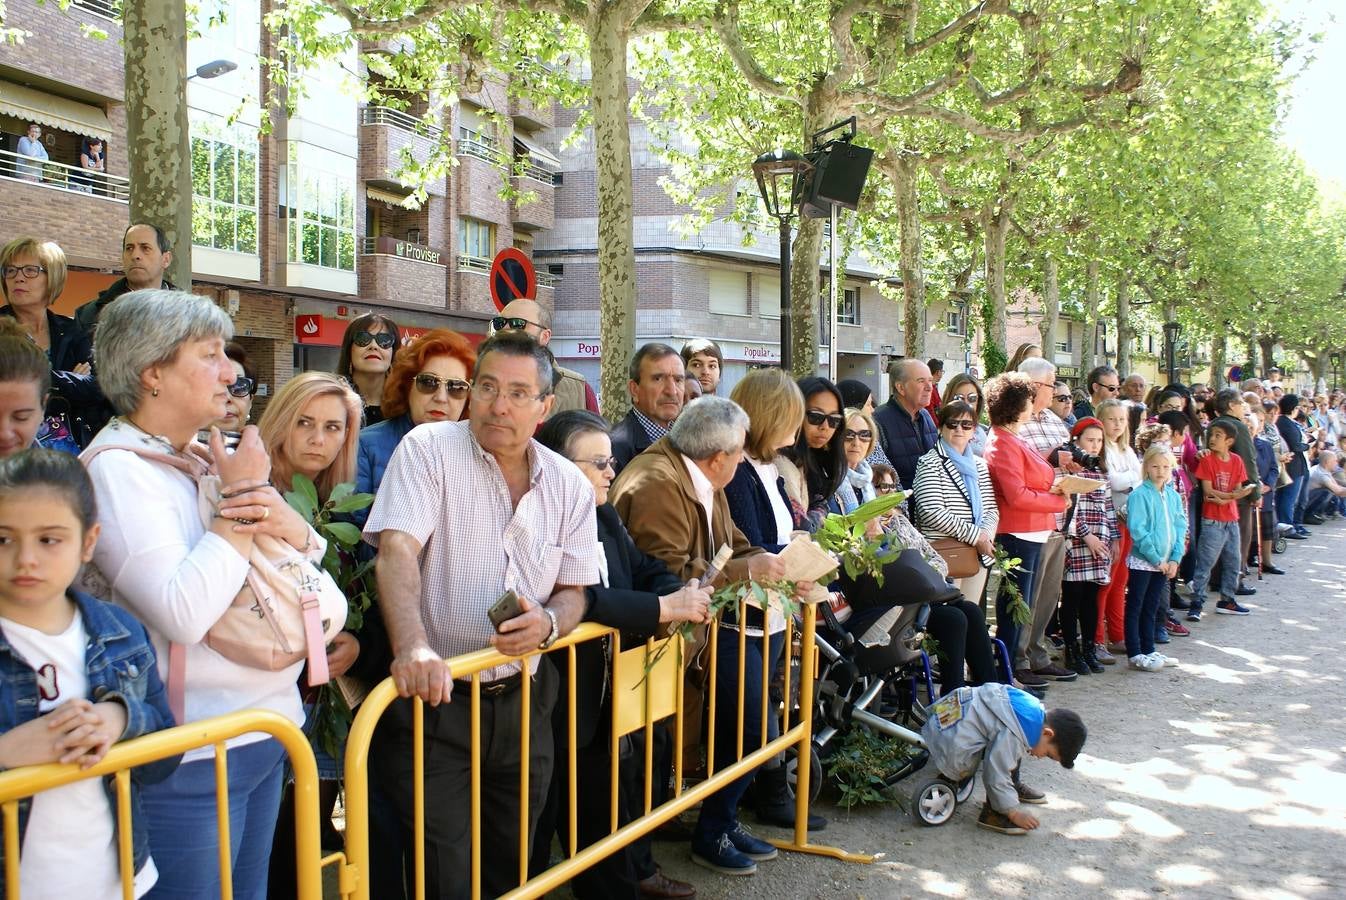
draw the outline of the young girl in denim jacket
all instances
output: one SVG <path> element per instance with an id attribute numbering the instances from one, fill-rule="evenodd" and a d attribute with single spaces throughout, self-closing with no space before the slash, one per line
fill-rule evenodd
<path id="1" fill-rule="evenodd" d="M 1102 673 L 1104 668 L 1096 654 L 1094 638 L 1098 620 L 1098 593 L 1101 586 L 1109 582 L 1112 562 L 1119 552 L 1120 535 L 1110 487 L 1108 483 L 1102 423 L 1097 418 L 1087 417 L 1078 421 L 1072 431 L 1072 445 L 1081 452 L 1075 458 L 1085 460 L 1078 475 L 1099 480 L 1099 487 L 1095 490 L 1077 495 L 1074 508 L 1068 515 L 1067 535 L 1068 545 L 1059 616 L 1064 640 L 1066 666 L 1081 675 Z"/>
<path id="2" fill-rule="evenodd" d="M 86 769 L 101 761 L 113 743 L 174 725 L 154 654 L 143 626 L 126 612 L 70 587 L 83 563 L 91 558 L 98 534 L 93 486 L 76 457 L 48 449 L 25 450 L 0 462 L 0 769 L 47 763 L 75 763 Z M 18 825 L 20 849 L 19 888 L 23 898 L 108 898 L 121 896 L 113 776 L 74 782 L 20 802 Z M 131 770 L 132 847 L 134 896 L 141 897 L 158 878 L 139 816 L 138 785 L 164 779 L 177 766 L 176 757 Z"/>
<path id="3" fill-rule="evenodd" d="M 1176 665 L 1176 661 L 1156 652 L 1154 642 L 1156 610 L 1168 597 L 1168 579 L 1174 576 L 1183 553 L 1187 527 L 1186 515 L 1181 498 L 1172 483 L 1173 458 L 1167 445 L 1153 443 L 1145 453 L 1142 464 L 1144 479 L 1128 498 L 1128 524 L 1132 539 L 1132 548 L 1125 561 L 1129 572 L 1125 611 L 1126 652 L 1132 669 L 1149 672 L 1157 671 L 1166 665 Z"/>

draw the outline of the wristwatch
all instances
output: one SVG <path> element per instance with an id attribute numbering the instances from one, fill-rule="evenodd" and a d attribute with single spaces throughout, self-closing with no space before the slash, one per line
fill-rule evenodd
<path id="1" fill-rule="evenodd" d="M 560 636 L 559 622 L 555 612 L 544 606 L 541 611 L 550 619 L 551 627 L 550 634 L 539 644 L 539 649 L 545 650 L 550 648 Z"/>

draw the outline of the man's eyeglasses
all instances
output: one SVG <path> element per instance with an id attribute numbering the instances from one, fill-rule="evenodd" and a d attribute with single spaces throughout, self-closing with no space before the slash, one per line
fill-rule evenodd
<path id="1" fill-rule="evenodd" d="M 237 398 L 241 398 L 255 394 L 257 388 L 257 384 L 255 380 L 246 376 L 240 376 L 231 384 L 227 388 L 230 395 Z"/>
<path id="2" fill-rule="evenodd" d="M 533 325 L 540 328 L 543 326 L 521 317 L 512 317 L 496 316 L 491 320 L 491 324 L 494 331 L 513 330 L 523 330 L 529 325 Z"/>
<path id="3" fill-rule="evenodd" d="M 1068 402 L 1071 400 L 1071 396 L 1068 394 L 1058 394 L 1053 396 L 1053 401 L 1059 403 L 1064 402 Z"/>
<path id="4" fill-rule="evenodd" d="M 616 456 L 610 456 L 606 457 L 576 458 L 571 461 L 579 464 L 581 463 L 592 466 L 596 471 L 602 471 L 615 466 Z"/>
<path id="5" fill-rule="evenodd" d="M 1033 382 L 1034 385 L 1041 388 L 1046 388 L 1049 390 L 1054 390 L 1055 386 L 1055 383 L 1037 382 Z"/>
<path id="6" fill-rule="evenodd" d="M 356 333 L 352 339 L 353 344 L 359 347 L 366 347 L 373 343 L 383 349 L 392 349 L 396 343 L 396 337 L 388 332 L 373 333 L 363 330 Z"/>
<path id="7" fill-rule="evenodd" d="M 423 394 L 432 396 L 437 394 L 441 385 L 445 388 L 447 395 L 453 399 L 464 399 L 473 386 L 469 383 L 458 379 L 442 379 L 430 373 L 420 373 L 414 377 L 413 382 L 418 390 Z"/>
<path id="8" fill-rule="evenodd" d="M 1094 387 L 1101 388 L 1113 394 L 1117 393 L 1120 389 L 1120 385 L 1111 385 L 1095 382 Z"/>
<path id="9" fill-rule="evenodd" d="M 896 489 L 896 483 L 892 482 L 874 482 L 873 485 L 877 493 L 884 494 L 890 493 Z"/>
<path id="10" fill-rule="evenodd" d="M 848 441 L 859 440 L 867 442 L 871 440 L 873 436 L 871 430 L 862 430 L 858 431 L 850 429 L 844 431 L 844 440 Z"/>
<path id="11" fill-rule="evenodd" d="M 808 410 L 805 414 L 805 418 L 808 424 L 816 427 L 825 425 L 834 430 L 840 428 L 844 422 L 844 418 L 840 413 L 830 414 L 826 414 L 817 410 Z"/>
<path id="12" fill-rule="evenodd" d="M 30 279 L 35 278 L 39 275 L 46 272 L 46 268 L 40 265 L 27 265 L 23 266 L 3 266 L 3 277 L 7 279 L 15 277 L 21 272 L 25 277 Z"/>
<path id="13" fill-rule="evenodd" d="M 976 427 L 975 423 L 969 420 L 960 420 L 949 422 L 945 427 L 952 431 L 974 431 Z"/>
<path id="14" fill-rule="evenodd" d="M 535 394 L 521 388 L 513 388 L 503 391 L 503 393 L 508 403 L 515 408 L 524 408 L 533 401 L 543 399 L 547 396 L 547 392 Z M 502 391 L 495 383 L 487 382 L 472 385 L 471 391 L 474 399 L 489 404 L 493 404 Z"/>

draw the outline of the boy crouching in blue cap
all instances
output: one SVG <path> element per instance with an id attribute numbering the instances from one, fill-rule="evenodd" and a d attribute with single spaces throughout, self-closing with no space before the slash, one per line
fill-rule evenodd
<path id="1" fill-rule="evenodd" d="M 1040 824 L 1036 817 L 1021 808 L 1020 804 L 1045 804 L 1045 795 L 1020 782 L 1019 767 L 1023 754 L 1056 760 L 1066 769 L 1072 768 L 1088 734 L 1079 714 L 1065 708 L 1047 710 L 1029 693 L 1003 684 L 991 683 L 975 687 L 962 687 L 935 702 L 922 732 L 933 763 L 944 776 L 958 782 L 972 775 L 980 763 L 988 799 L 978 819 L 978 826 L 1006 834 L 1023 835 Z"/>

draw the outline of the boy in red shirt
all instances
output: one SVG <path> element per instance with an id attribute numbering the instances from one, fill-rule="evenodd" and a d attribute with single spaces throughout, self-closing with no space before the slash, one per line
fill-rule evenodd
<path id="1" fill-rule="evenodd" d="M 1241 458 L 1231 452 L 1237 435 L 1225 422 L 1217 421 L 1210 425 L 1208 437 L 1209 453 L 1200 458 L 1194 473 L 1203 488 L 1202 526 L 1198 541 L 1194 576 L 1191 583 L 1193 592 L 1191 606 L 1186 617 L 1188 621 L 1199 622 L 1212 569 L 1217 559 L 1221 562 L 1220 599 L 1215 610 L 1220 614 L 1247 615 L 1251 612 L 1236 601 L 1235 594 L 1240 566 L 1240 543 L 1238 501 L 1252 492 L 1253 488 Z"/>

